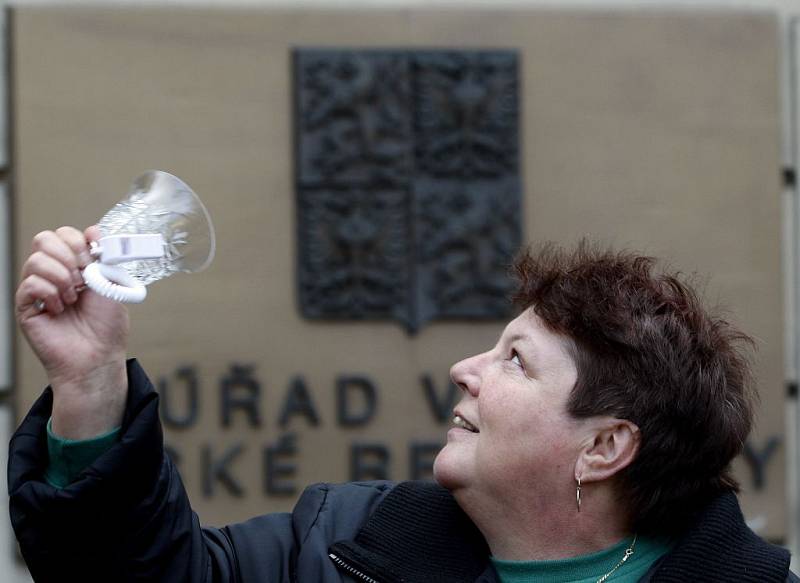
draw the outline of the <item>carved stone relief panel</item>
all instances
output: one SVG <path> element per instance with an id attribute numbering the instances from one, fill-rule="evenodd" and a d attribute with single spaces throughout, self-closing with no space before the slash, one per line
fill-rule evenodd
<path id="1" fill-rule="evenodd" d="M 403 323 L 412 332 L 430 320 L 448 318 L 499 319 L 509 316 L 507 265 L 521 242 L 518 113 L 518 68 L 514 51 L 439 50 L 434 51 L 297 49 L 294 56 L 295 95 L 296 175 L 299 227 L 298 279 L 301 310 L 306 317 L 320 319 L 392 319 Z"/>

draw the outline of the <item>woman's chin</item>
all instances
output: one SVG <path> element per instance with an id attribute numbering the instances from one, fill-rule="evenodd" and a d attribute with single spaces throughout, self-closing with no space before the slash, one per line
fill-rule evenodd
<path id="1" fill-rule="evenodd" d="M 446 445 L 439 453 L 434 461 L 433 468 L 433 476 L 437 483 L 447 489 L 453 490 L 464 485 L 463 464 L 458 463 L 452 453 L 447 451 L 448 447 Z"/>

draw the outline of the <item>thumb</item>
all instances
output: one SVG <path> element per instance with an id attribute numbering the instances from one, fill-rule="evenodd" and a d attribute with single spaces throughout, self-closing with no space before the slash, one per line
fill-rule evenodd
<path id="1" fill-rule="evenodd" d="M 103 236 L 98 225 L 91 225 L 85 229 L 83 234 L 87 244 L 84 249 L 79 254 L 79 262 L 81 269 L 85 268 L 86 266 L 95 261 L 95 257 L 91 256 L 89 250 L 89 244 L 97 241 Z"/>
<path id="2" fill-rule="evenodd" d="M 88 227 L 84 230 L 84 235 L 89 242 L 96 241 L 100 239 L 102 235 L 99 226 L 95 224 Z"/>

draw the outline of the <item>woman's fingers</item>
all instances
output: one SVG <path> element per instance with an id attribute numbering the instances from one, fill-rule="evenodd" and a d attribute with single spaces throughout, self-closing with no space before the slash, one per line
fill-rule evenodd
<path id="1" fill-rule="evenodd" d="M 32 241 L 32 253 L 23 265 L 22 274 L 23 283 L 19 286 L 17 305 L 18 309 L 28 309 L 31 305 L 36 312 L 36 300 L 41 300 L 50 313 L 60 313 L 66 305 L 74 304 L 78 299 L 76 288 L 80 288 L 84 283 L 80 270 L 93 261 L 89 255 L 86 235 L 73 227 L 64 226 L 52 231 L 44 231 L 37 234 Z M 86 231 L 94 234 L 91 228 Z"/>
<path id="2" fill-rule="evenodd" d="M 24 318 L 36 315 L 41 311 L 36 304 L 37 300 L 42 300 L 48 312 L 52 314 L 60 314 L 64 309 L 64 305 L 60 297 L 59 290 L 57 286 L 50 281 L 36 274 L 31 274 L 23 279 L 16 293 L 15 302 L 19 316 Z"/>
<path id="3" fill-rule="evenodd" d="M 61 263 L 68 269 L 75 284 L 79 286 L 82 282 L 82 278 L 79 270 L 81 266 L 78 255 L 68 243 L 60 236 L 56 232 L 50 231 L 44 231 L 39 233 L 33 238 L 32 247 L 33 253 L 31 259 L 38 251 L 55 259 Z M 26 275 L 23 268 L 23 277 Z"/>
<path id="4" fill-rule="evenodd" d="M 82 278 L 75 280 L 76 270 L 68 268 L 63 262 L 42 251 L 36 251 L 28 258 L 23 266 L 22 277 L 25 278 L 31 275 L 35 275 L 49 282 L 55 286 L 60 294 L 62 301 L 66 304 L 73 304 L 77 299 L 76 286 L 82 284 Z M 80 273 L 76 275 L 80 278 Z"/>
<path id="5" fill-rule="evenodd" d="M 83 269 L 93 261 L 89 253 L 87 237 L 80 231 L 73 227 L 65 226 L 58 228 L 55 232 L 69 247 L 75 255 L 78 268 Z"/>

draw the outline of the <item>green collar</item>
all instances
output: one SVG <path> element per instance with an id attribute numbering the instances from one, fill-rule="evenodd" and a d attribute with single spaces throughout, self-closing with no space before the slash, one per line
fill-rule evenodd
<path id="1" fill-rule="evenodd" d="M 609 548 L 593 553 L 565 559 L 538 561 L 509 561 L 492 558 L 492 562 L 502 583 L 594 583 L 611 570 L 619 563 L 633 539 L 632 537 L 623 540 Z M 661 539 L 639 536 L 632 556 L 605 581 L 617 583 L 636 583 L 656 561 L 671 549 L 673 543 Z"/>

